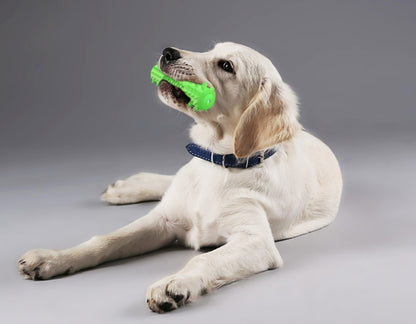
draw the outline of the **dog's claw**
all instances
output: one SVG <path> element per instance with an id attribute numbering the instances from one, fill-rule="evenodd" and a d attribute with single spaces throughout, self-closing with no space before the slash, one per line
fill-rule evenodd
<path id="1" fill-rule="evenodd" d="M 167 312 L 173 310 L 172 306 L 173 304 L 169 302 L 165 302 L 157 305 L 159 309 L 160 309 L 164 312 Z"/>

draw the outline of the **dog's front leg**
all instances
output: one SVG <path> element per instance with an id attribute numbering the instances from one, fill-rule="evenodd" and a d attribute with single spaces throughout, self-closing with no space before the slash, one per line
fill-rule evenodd
<path id="1" fill-rule="evenodd" d="M 18 267 L 20 271 L 26 278 L 35 280 L 42 279 L 47 279 L 59 275 L 72 273 L 86 268 L 90 268 L 106 262 L 138 255 L 163 247 L 174 241 L 176 236 L 174 231 L 174 227 L 167 222 L 163 212 L 157 207 L 147 215 L 126 226 L 119 229 L 109 234 L 96 236 L 85 242 L 72 248 L 61 250 L 52 250 L 42 249 L 32 250 L 26 253 L 18 262 Z"/>
<path id="2" fill-rule="evenodd" d="M 240 233 L 232 235 L 226 244 L 208 253 L 202 254 L 191 259 L 183 269 L 177 273 L 161 280 L 149 287 L 146 296 L 146 300 L 150 309 L 155 312 L 162 313 L 173 310 L 216 288 L 259 272 L 279 267 L 283 264 L 281 257 L 275 246 L 271 233 L 264 235 L 254 235 L 247 233 Z"/>

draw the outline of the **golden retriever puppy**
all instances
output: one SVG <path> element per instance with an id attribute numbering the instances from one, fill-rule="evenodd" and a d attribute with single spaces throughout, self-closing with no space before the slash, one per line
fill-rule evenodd
<path id="1" fill-rule="evenodd" d="M 173 310 L 218 287 L 262 271 L 282 266 L 283 262 L 275 244 L 276 240 L 286 239 L 316 230 L 329 224 L 336 216 L 342 192 L 342 177 L 336 158 L 328 147 L 320 140 L 303 130 L 298 121 L 297 96 L 283 80 L 271 61 L 251 48 L 233 43 L 219 43 L 209 52 L 199 53 L 166 47 L 159 62 L 160 69 L 174 79 L 207 84 L 215 89 L 216 99 L 214 106 L 207 111 L 196 111 L 188 106 L 190 98 L 180 89 L 163 80 L 158 88 L 159 98 L 168 105 L 192 117 L 196 121 L 189 132 L 193 142 L 186 147 L 193 158 L 173 176 L 142 173 L 110 185 L 102 195 L 103 200 L 113 204 L 133 203 L 148 200 L 161 199 L 160 203 L 147 215 L 124 227 L 109 234 L 96 236 L 77 246 L 63 250 L 33 250 L 26 253 L 19 262 L 19 270 L 27 279 L 45 279 L 95 266 L 105 262 L 138 255 L 177 242 L 195 249 L 205 246 L 218 246 L 214 250 L 194 257 L 178 272 L 151 285 L 146 294 L 146 300 L 151 310 L 162 313 Z"/>

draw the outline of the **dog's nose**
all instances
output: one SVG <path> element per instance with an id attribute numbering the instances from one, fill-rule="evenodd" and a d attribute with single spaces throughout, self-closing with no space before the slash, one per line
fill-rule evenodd
<path id="1" fill-rule="evenodd" d="M 167 63 L 178 60 L 181 57 L 179 51 L 173 48 L 168 47 L 163 50 L 163 55 L 162 53 L 163 58 L 165 61 Z"/>

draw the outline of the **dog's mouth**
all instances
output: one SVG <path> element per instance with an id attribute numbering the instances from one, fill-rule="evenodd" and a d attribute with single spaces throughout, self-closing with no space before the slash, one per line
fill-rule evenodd
<path id="1" fill-rule="evenodd" d="M 175 104 L 180 105 L 186 106 L 190 102 L 190 98 L 179 88 L 172 85 L 168 82 L 164 80 L 163 79 L 160 83 L 159 88 L 161 92 L 162 95 L 168 100 L 172 100 Z"/>

